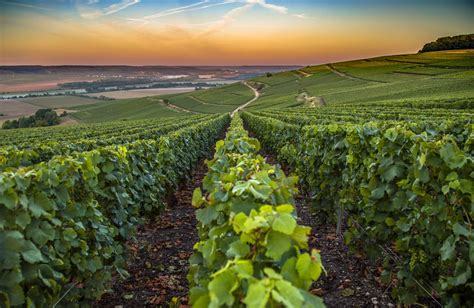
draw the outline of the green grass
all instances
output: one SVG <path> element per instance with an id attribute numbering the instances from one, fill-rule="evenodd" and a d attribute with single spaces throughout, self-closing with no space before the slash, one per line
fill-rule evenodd
<path id="1" fill-rule="evenodd" d="M 77 106 L 73 108 L 79 111 L 71 115 L 75 118 L 82 122 L 91 123 L 119 120 L 125 119 L 129 120 L 133 120 L 153 118 L 162 118 L 189 115 L 189 113 L 177 111 L 166 107 L 156 100 L 145 98 L 140 99 L 131 99 L 107 101 L 96 104 Z"/>
<path id="2" fill-rule="evenodd" d="M 234 84 L 228 85 L 214 89 L 203 91 L 191 93 L 187 96 L 192 95 L 201 100 L 207 103 L 212 104 L 226 105 L 230 105 L 235 108 L 241 105 L 246 103 L 254 97 L 254 93 L 248 87 L 241 83 L 236 83 Z"/>
<path id="3" fill-rule="evenodd" d="M 82 105 L 87 105 L 101 103 L 102 101 L 95 99 L 76 96 L 69 96 L 49 96 L 45 97 L 23 98 L 17 100 L 34 105 L 47 108 L 68 108 L 77 106 Z"/>
<path id="4" fill-rule="evenodd" d="M 171 104 L 190 111 L 200 113 L 223 113 L 230 112 L 237 107 L 226 105 L 216 105 L 204 104 L 197 100 L 190 97 L 190 95 L 179 95 L 172 97 L 168 98 Z"/>

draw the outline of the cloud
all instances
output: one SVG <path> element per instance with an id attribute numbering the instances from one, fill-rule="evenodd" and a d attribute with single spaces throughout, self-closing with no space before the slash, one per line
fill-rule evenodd
<path id="1" fill-rule="evenodd" d="M 241 3 L 245 4 L 231 10 L 227 13 L 219 20 L 215 22 L 205 31 L 197 35 L 199 37 L 211 34 L 220 31 L 228 25 L 235 21 L 239 17 L 252 8 L 257 5 L 262 7 L 276 12 L 282 14 L 287 14 L 288 8 L 281 6 L 270 4 L 263 0 L 237 0 L 231 2 L 236 3 Z"/>
<path id="2" fill-rule="evenodd" d="M 235 1 L 226 1 L 214 3 L 208 0 L 207 1 L 203 1 L 189 5 L 167 10 L 154 14 L 143 17 L 143 19 L 154 19 L 173 15 L 187 12 L 201 10 L 232 3 L 235 3 Z"/>
<path id="3" fill-rule="evenodd" d="M 247 0 L 244 2 L 251 4 L 249 3 L 257 4 L 263 7 L 274 11 L 278 13 L 285 14 L 288 12 L 288 8 L 283 6 L 271 4 L 267 3 L 266 0 Z"/>
<path id="4" fill-rule="evenodd" d="M 198 36 L 204 36 L 222 29 L 229 24 L 233 22 L 240 16 L 247 11 L 253 7 L 254 5 L 253 3 L 249 3 L 242 6 L 235 8 L 231 10 L 227 13 L 219 20 L 215 22 L 213 22 L 210 28 L 209 28 L 205 31 L 199 34 Z"/>
<path id="5" fill-rule="evenodd" d="M 193 11 L 202 10 L 214 7 L 219 6 L 230 4 L 242 3 L 247 5 L 242 6 L 249 8 L 258 5 L 267 9 L 273 10 L 278 13 L 285 14 L 289 11 L 287 7 L 271 4 L 266 2 L 266 0 L 226 0 L 219 2 L 213 2 L 210 0 L 205 0 L 189 5 L 175 8 L 167 10 L 154 14 L 143 17 L 142 19 L 154 19 L 173 15 Z M 140 19 L 129 19 L 136 21 Z M 223 16 L 224 19 L 229 17 Z M 236 8 L 237 12 L 239 8 Z"/>
<path id="6" fill-rule="evenodd" d="M 309 19 L 312 17 L 309 17 L 304 14 L 292 14 L 292 16 L 297 18 L 304 19 Z"/>
<path id="7" fill-rule="evenodd" d="M 140 3 L 141 0 L 122 0 L 116 3 L 114 3 L 106 7 L 102 8 L 96 8 L 100 4 L 100 0 L 76 0 L 76 6 L 79 12 L 81 17 L 88 19 L 94 19 L 99 17 L 113 14 L 125 9 L 133 5 Z"/>
<path id="8" fill-rule="evenodd" d="M 119 3 L 113 4 L 109 6 L 104 9 L 104 15 L 109 15 L 120 11 L 130 6 L 140 3 L 140 0 L 123 0 Z"/>
<path id="9" fill-rule="evenodd" d="M 232 23 L 245 13 L 254 7 L 259 6 L 263 8 L 279 14 L 288 14 L 289 10 L 287 7 L 269 3 L 265 0 L 202 0 L 195 3 L 166 10 L 142 17 L 136 18 L 126 18 L 128 22 L 138 23 L 142 26 L 152 25 L 156 26 L 157 24 L 153 23 L 154 20 L 178 14 L 182 14 L 195 11 L 209 9 L 214 7 L 232 4 L 240 4 L 240 6 L 232 9 L 226 13 L 219 19 L 215 21 L 207 21 L 202 23 L 173 25 L 176 27 L 186 28 L 195 27 L 193 28 L 201 27 L 208 28 L 194 35 L 194 37 L 201 37 L 216 32 L 220 31 L 228 25 Z M 303 19 L 308 18 L 303 14 L 293 14 L 290 16 Z M 160 22 L 160 26 L 169 26 L 171 25 Z M 198 31 L 192 31 L 195 33 Z"/>
<path id="10" fill-rule="evenodd" d="M 55 10 L 47 7 L 45 7 L 34 5 L 27 4 L 10 1 L 5 1 L 2 3 L 6 4 L 19 6 L 33 9 L 37 9 L 47 11 L 51 11 L 55 12 Z"/>

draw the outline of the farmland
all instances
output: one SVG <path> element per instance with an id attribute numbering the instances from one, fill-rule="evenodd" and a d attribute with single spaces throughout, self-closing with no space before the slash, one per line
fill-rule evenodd
<path id="1" fill-rule="evenodd" d="M 404 100 L 408 101 L 474 97 L 474 90 L 471 84 L 474 82 L 473 63 L 474 52 L 471 50 L 460 52 L 433 52 L 421 54 L 383 57 L 338 63 L 330 65 L 307 67 L 301 70 L 308 75 L 304 76 L 296 71 L 253 79 L 264 86 L 261 97 L 252 108 L 256 109 L 277 108 L 304 105 L 304 102 L 298 102 L 297 98 L 299 94 L 307 92 L 309 96 L 322 97 L 327 104 L 354 103 L 374 103 Z"/>
<path id="2" fill-rule="evenodd" d="M 114 99 L 120 99 L 139 98 L 143 97 L 163 95 L 170 94 L 182 93 L 194 91 L 194 88 L 167 88 L 163 89 L 151 89 L 129 90 L 109 91 L 90 94 L 86 96 L 94 97 L 98 97 L 102 96 Z"/>
<path id="3" fill-rule="evenodd" d="M 50 107 L 72 110 L 78 125 L 0 131 L 0 251 L 0 303 L 17 307 L 33 303 L 38 306 L 79 304 L 100 306 L 191 305 L 196 307 L 249 306 L 325 307 L 415 304 L 430 306 L 473 306 L 474 188 L 474 50 L 460 50 L 389 56 L 313 66 L 277 73 L 270 73 L 241 82 L 205 90 L 107 101 L 76 97 L 46 97 L 15 100 L 10 109 Z"/>

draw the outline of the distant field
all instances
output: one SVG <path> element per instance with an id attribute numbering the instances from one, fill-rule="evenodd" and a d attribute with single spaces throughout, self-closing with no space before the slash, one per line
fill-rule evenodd
<path id="1" fill-rule="evenodd" d="M 149 89 L 123 90 L 119 91 L 111 91 L 87 94 L 87 96 L 94 97 L 104 96 L 109 98 L 120 99 L 138 98 L 152 96 L 172 94 L 175 94 L 191 92 L 195 90 L 195 88 L 191 88 L 171 88 Z"/>
<path id="2" fill-rule="evenodd" d="M 0 100 L 0 114 L 4 115 L 0 117 L 0 125 L 5 121 L 33 115 L 38 110 L 44 108 L 50 108 L 55 109 L 59 114 L 66 110 L 70 112 L 72 107 L 96 104 L 104 102 L 96 99 L 73 96 L 49 96 L 47 97 L 26 98 L 6 100 Z M 72 119 L 67 119 L 67 124 L 72 124 L 78 122 Z"/>
<path id="3" fill-rule="evenodd" d="M 81 97 L 77 96 L 47 96 L 45 97 L 23 98 L 18 100 L 26 103 L 45 108 L 68 108 L 81 105 L 86 105 L 99 103 L 103 101 L 97 99 Z"/>
<path id="4" fill-rule="evenodd" d="M 2 79 L 0 83 L 0 92 L 19 92 L 38 91 L 55 89 L 59 88 L 56 84 L 64 83 L 82 81 L 92 81 L 98 78 L 94 78 L 85 76 L 78 76 L 75 74 L 57 74 L 53 75 L 41 74 L 42 75 L 34 74 L 12 74 L 10 75 L 2 75 Z"/>
<path id="5" fill-rule="evenodd" d="M 188 113 L 179 111 L 169 107 L 167 107 L 158 100 L 151 98 L 140 98 L 138 99 L 130 99 L 106 101 L 90 105 L 85 105 L 73 107 L 77 112 L 73 114 L 74 118 L 82 122 L 91 123 L 118 120 L 132 120 L 154 118 L 160 118 L 182 116 L 190 115 Z"/>
<path id="6" fill-rule="evenodd" d="M 0 116 L 0 124 L 7 120 L 11 119 L 15 119 L 24 116 L 29 116 L 34 114 L 37 110 L 41 108 L 41 107 L 30 104 L 17 100 L 0 100 L 0 114 L 3 114 L 3 116 Z"/>

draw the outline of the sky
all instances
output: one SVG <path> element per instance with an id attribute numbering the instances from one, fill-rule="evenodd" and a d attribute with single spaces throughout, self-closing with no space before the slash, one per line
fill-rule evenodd
<path id="1" fill-rule="evenodd" d="M 85 65 L 309 65 L 392 54 L 416 53 L 425 43 L 442 36 L 474 33 L 474 1 L 464 0 L 287 0 L 0 0 L 0 65 L 62 65 L 66 64 Z"/>

